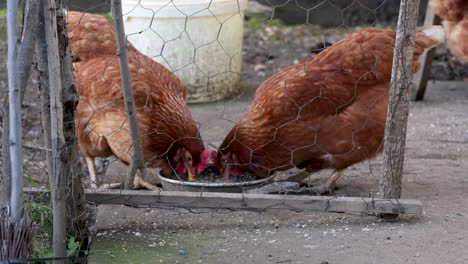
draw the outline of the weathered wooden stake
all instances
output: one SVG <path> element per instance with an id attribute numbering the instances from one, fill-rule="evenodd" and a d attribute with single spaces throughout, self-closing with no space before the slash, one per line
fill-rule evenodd
<path id="1" fill-rule="evenodd" d="M 3 121 L 2 146 L 2 169 L 0 177 L 0 209 L 6 206 L 9 207 L 11 199 L 11 164 L 10 160 L 9 137 L 9 114 L 8 91 L 5 92 L 6 97 L 4 101 L 2 109 L 3 113 L 3 118 L 2 123 Z"/>
<path id="2" fill-rule="evenodd" d="M 48 71 L 49 79 L 50 101 L 51 132 L 52 154 L 52 181 L 50 181 L 52 195 L 51 195 L 53 215 L 53 253 L 54 257 L 66 257 L 66 173 L 62 169 L 63 163 L 61 159 L 67 159 L 62 152 L 65 142 L 63 131 L 63 114 L 60 65 L 56 17 L 56 6 L 54 0 L 46 0 L 44 3 L 44 13 L 45 31 L 48 55 Z M 61 259 L 55 263 L 65 263 Z"/>
<path id="3" fill-rule="evenodd" d="M 52 147 L 51 136 L 50 104 L 49 82 L 48 71 L 47 47 L 45 31 L 44 12 L 43 6 L 44 4 L 44 0 L 40 0 L 41 7 L 39 11 L 39 18 L 37 22 L 38 26 L 38 39 L 36 43 L 36 52 L 37 68 L 39 81 L 41 114 L 43 134 L 46 158 L 46 162 L 49 182 L 52 182 L 52 158 L 51 151 Z"/>
<path id="4" fill-rule="evenodd" d="M 16 61 L 17 27 L 17 0 L 8 0 L 7 5 L 7 19 L 8 41 L 8 72 L 9 102 L 9 125 L 10 131 L 9 138 L 11 170 L 11 214 L 15 223 L 18 224 L 21 219 L 23 207 L 22 200 L 23 177 L 22 156 L 22 128 L 21 113 L 20 90 L 17 84 L 17 65 Z"/>
<path id="5" fill-rule="evenodd" d="M 419 0 L 402 0 L 401 2 L 395 43 L 388 109 L 386 126 L 384 140 L 384 164 L 383 173 L 381 181 L 381 193 L 384 198 L 400 198 L 401 194 L 405 146 L 408 114 L 409 110 L 409 89 L 411 84 L 412 74 L 411 70 L 412 66 L 416 31 L 416 25 L 418 13 Z"/>
<path id="6" fill-rule="evenodd" d="M 22 103 L 28 79 L 29 79 L 35 43 L 36 43 L 37 31 L 33 30 L 25 30 L 29 29 L 36 24 L 39 10 L 39 2 L 30 0 L 24 3 L 24 8 L 23 29 L 22 36 L 18 45 L 16 57 L 16 82 L 17 88 L 20 94 L 20 105 Z M 9 204 L 11 193 L 11 169 L 10 164 L 9 143 L 8 139 L 10 135 L 9 130 L 9 108 L 8 95 L 4 102 L 3 111 L 3 116 L 4 120 L 3 129 L 4 127 L 2 142 L 3 146 L 2 151 L 3 167 L 0 182 L 0 206 Z"/>
<path id="7" fill-rule="evenodd" d="M 71 50 L 68 41 L 66 16 L 64 12 L 62 0 L 56 0 L 57 12 L 57 24 L 62 85 L 63 123 L 63 131 L 65 143 L 62 149 L 62 173 L 65 177 L 67 189 L 67 234 L 74 237 L 76 241 L 80 242 L 80 256 L 84 256 L 89 253 L 92 240 L 95 234 L 95 206 L 87 204 L 85 200 L 84 188 L 81 180 L 83 177 L 83 170 L 79 158 L 79 152 L 75 134 L 74 114 L 78 101 L 78 96 L 75 87 L 71 54 Z"/>
<path id="8" fill-rule="evenodd" d="M 131 162 L 125 185 L 125 189 L 132 189 L 135 175 L 138 169 L 143 175 L 145 167 L 141 145 L 140 136 L 132 88 L 131 83 L 130 70 L 129 72 L 127 49 L 125 34 L 123 23 L 122 13 L 121 0 L 112 0 L 111 3 L 112 14 L 117 40 L 117 54 L 119 57 L 119 62 L 122 87 L 129 124 L 132 141 L 132 150 L 133 150 Z"/>

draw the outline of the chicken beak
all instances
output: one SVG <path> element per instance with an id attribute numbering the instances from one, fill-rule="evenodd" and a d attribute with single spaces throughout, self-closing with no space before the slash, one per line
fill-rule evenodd
<path id="1" fill-rule="evenodd" d="M 187 167 L 187 169 L 189 181 L 194 181 L 197 175 L 196 176 L 195 171 L 193 167 Z"/>

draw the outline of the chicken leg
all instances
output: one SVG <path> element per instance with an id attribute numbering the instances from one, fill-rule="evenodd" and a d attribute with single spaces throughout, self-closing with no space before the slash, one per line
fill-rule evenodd
<path id="1" fill-rule="evenodd" d="M 91 188 L 96 189 L 97 189 L 98 186 L 96 169 L 95 165 L 95 161 L 94 158 L 89 156 L 85 155 L 85 159 L 87 164 L 88 169 L 91 182 Z"/>
<path id="2" fill-rule="evenodd" d="M 144 177 L 141 174 L 146 175 L 146 170 L 144 170 L 144 172 L 140 174 L 140 171 L 139 170 L 135 176 L 133 184 L 133 189 L 139 189 L 144 188 L 150 190 L 156 191 L 160 191 L 160 188 L 157 186 L 152 184 L 145 180 L 144 181 Z"/>
<path id="3" fill-rule="evenodd" d="M 87 165 L 90 177 L 91 183 L 91 188 L 96 189 L 118 189 L 122 186 L 121 185 L 120 183 L 113 183 L 99 184 L 97 177 L 97 174 L 95 164 L 95 158 L 85 155 L 85 158 Z"/>
<path id="4" fill-rule="evenodd" d="M 317 169 L 315 169 L 312 167 L 305 167 L 301 172 L 291 175 L 284 179 L 275 179 L 276 182 L 298 182 L 298 183 L 302 182 L 302 181 L 313 173 L 317 171 Z"/>
<path id="5" fill-rule="evenodd" d="M 321 195 L 330 192 L 335 186 L 336 182 L 340 177 L 343 174 L 344 170 L 337 170 L 329 177 L 325 183 L 317 186 L 314 186 L 306 189 L 319 195 Z"/>
<path id="6" fill-rule="evenodd" d="M 320 195 L 324 194 L 331 191 L 335 186 L 336 182 L 340 177 L 344 171 L 345 170 L 337 170 L 329 177 L 325 183 L 320 185 L 307 188 L 308 191 L 314 192 Z M 281 182 L 287 182 L 289 181 L 296 182 L 300 183 L 312 173 L 314 173 L 316 170 L 311 167 L 306 167 L 304 170 L 296 174 L 290 176 L 285 179 L 276 180 L 274 181 Z"/>

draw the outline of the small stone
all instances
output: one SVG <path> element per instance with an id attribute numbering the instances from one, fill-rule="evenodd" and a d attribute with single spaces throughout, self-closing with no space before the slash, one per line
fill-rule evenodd
<path id="1" fill-rule="evenodd" d="M 255 72 L 264 71 L 265 69 L 266 68 L 264 64 L 258 64 L 254 66 L 254 70 Z"/>

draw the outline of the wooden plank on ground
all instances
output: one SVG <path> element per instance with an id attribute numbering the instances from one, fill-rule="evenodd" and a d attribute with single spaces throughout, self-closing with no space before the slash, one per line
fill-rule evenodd
<path id="1" fill-rule="evenodd" d="M 435 48 L 423 54 L 419 57 L 420 68 L 418 72 L 414 74 L 413 79 L 413 85 L 412 100 L 417 101 L 423 100 L 425 93 L 429 77 L 430 77 L 430 71 L 433 57 L 435 52 Z M 425 26 L 436 25 L 441 25 L 441 18 L 437 16 L 432 8 L 428 4 L 426 11 L 424 24 Z"/>
<path id="2" fill-rule="evenodd" d="M 193 208 L 230 209 L 239 210 L 258 210 L 271 209 L 301 211 L 318 211 L 372 215 L 387 214 L 397 214 L 420 215 L 422 211 L 422 203 L 416 200 L 402 199 L 390 199 L 350 197 L 315 196 L 301 195 L 244 194 L 238 193 L 190 192 L 168 191 L 155 192 L 151 191 L 121 190 L 101 190 L 87 189 L 85 195 L 87 201 L 96 205 L 105 204 L 115 204 L 146 208 L 168 208 L 172 207 Z M 48 191 L 31 188 L 26 188 L 25 192 L 30 194 L 33 199 L 47 199 Z"/>

